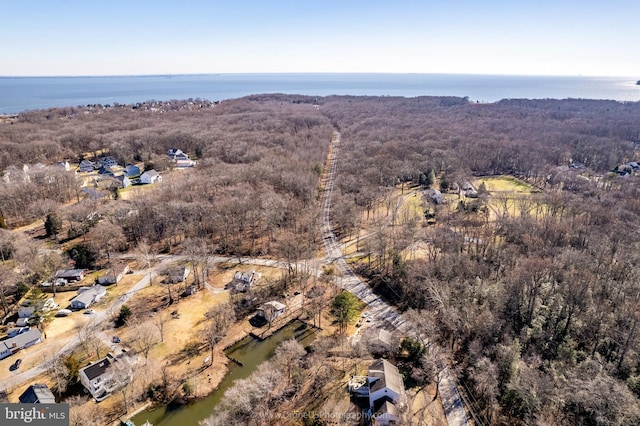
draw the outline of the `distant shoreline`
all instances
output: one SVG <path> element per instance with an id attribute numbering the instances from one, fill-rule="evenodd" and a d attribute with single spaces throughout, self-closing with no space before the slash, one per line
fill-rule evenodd
<path id="1" fill-rule="evenodd" d="M 73 107 L 100 104 L 133 104 L 146 101 L 165 101 L 181 99 L 207 99 L 213 101 L 241 98 L 250 95 L 276 93 L 315 96 L 345 95 L 360 96 L 395 96 L 411 98 L 421 96 L 446 96 L 467 97 L 471 102 L 490 103 L 505 99 L 560 99 L 573 98 L 640 102 L 640 86 L 636 85 L 637 78 L 623 77 L 545 76 L 463 74 L 415 74 L 371 73 L 265 73 L 261 74 L 239 73 L 235 74 L 172 74 L 125 76 L 0 76 L 0 114 L 16 114 L 24 111 L 63 107 Z"/>

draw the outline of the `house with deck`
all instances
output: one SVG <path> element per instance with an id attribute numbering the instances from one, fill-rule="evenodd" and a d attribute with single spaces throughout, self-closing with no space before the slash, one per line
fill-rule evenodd
<path id="1" fill-rule="evenodd" d="M 123 386 L 132 379 L 133 363 L 129 357 L 124 356 L 114 357 L 110 352 L 107 356 L 85 367 L 80 369 L 78 374 L 81 383 L 89 392 L 98 403 L 108 397 L 111 393 Z"/>
<path id="2" fill-rule="evenodd" d="M 349 389 L 352 395 L 362 398 L 367 398 L 369 407 L 369 413 L 374 419 L 375 425 L 381 425 L 386 426 L 399 424 L 399 407 L 402 403 L 401 399 L 404 394 L 404 387 L 402 378 L 397 367 L 384 359 L 378 359 L 370 365 L 367 376 L 354 376 L 349 382 Z"/>

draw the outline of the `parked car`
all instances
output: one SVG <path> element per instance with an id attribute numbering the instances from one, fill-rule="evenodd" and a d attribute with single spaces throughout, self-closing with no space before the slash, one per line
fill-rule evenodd
<path id="1" fill-rule="evenodd" d="M 83 313 L 86 315 L 90 315 L 94 313 L 94 310 L 92 309 L 86 309 Z"/>
<path id="2" fill-rule="evenodd" d="M 20 366 L 22 362 L 22 358 L 21 360 L 20 358 L 16 360 L 14 364 L 14 369 L 18 369 Z"/>
<path id="3" fill-rule="evenodd" d="M 121 338 L 120 340 L 119 336 L 113 336 L 112 338 L 112 342 L 115 343 L 121 343 Z"/>

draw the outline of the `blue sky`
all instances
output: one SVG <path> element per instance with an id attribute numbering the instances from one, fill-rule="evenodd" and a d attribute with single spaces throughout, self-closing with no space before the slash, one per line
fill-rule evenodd
<path id="1" fill-rule="evenodd" d="M 623 76 L 640 76 L 640 0 L 432 0 L 413 1 L 307 0 L 218 1 L 176 0 L 104 0 L 100 1 L 4 0 L 0 5 L 0 75 L 107 75 L 258 72 L 376 72 Z"/>

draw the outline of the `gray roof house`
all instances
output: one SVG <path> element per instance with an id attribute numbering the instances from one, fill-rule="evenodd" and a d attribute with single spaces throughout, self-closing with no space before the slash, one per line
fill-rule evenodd
<path id="1" fill-rule="evenodd" d="M 106 271 L 104 275 L 103 275 L 98 278 L 98 283 L 103 285 L 106 284 L 115 284 L 119 282 L 122 278 L 129 270 L 129 265 L 125 263 L 119 263 L 113 265 L 110 269 Z"/>
<path id="2" fill-rule="evenodd" d="M 378 414 L 376 417 L 376 425 L 382 425 L 397 424 L 398 420 L 396 407 L 392 405 L 400 402 L 400 398 L 404 391 L 403 381 L 398 368 L 384 359 L 378 359 L 369 368 L 368 374 L 369 380 L 369 401 L 371 410 Z"/>
<path id="3" fill-rule="evenodd" d="M 141 174 L 141 170 L 138 166 L 131 164 L 129 164 L 125 167 L 124 172 L 127 177 L 133 177 L 138 176 Z"/>
<path id="4" fill-rule="evenodd" d="M 14 337 L 0 341 L 0 359 L 4 359 L 22 349 L 29 347 L 42 341 L 42 335 L 38 329 L 34 328 L 20 334 Z"/>
<path id="5" fill-rule="evenodd" d="M 253 270 L 249 272 L 236 271 L 233 278 L 232 284 L 235 291 L 239 292 L 243 292 L 250 291 L 252 286 L 261 278 L 261 274 Z"/>
<path id="6" fill-rule="evenodd" d="M 157 182 L 162 181 L 162 177 L 159 175 L 157 171 L 153 170 L 150 170 L 146 171 L 140 175 L 140 183 L 147 184 L 151 184 Z"/>
<path id="7" fill-rule="evenodd" d="M 55 397 L 47 385 L 41 383 L 37 383 L 30 386 L 19 396 L 19 402 L 21 403 L 30 404 L 34 403 L 51 404 L 56 402 Z"/>
<path id="8" fill-rule="evenodd" d="M 103 286 L 96 284 L 94 286 L 79 290 L 79 294 L 71 300 L 71 307 L 75 309 L 86 309 L 92 304 L 98 301 L 106 294 L 106 290 Z"/>
<path id="9" fill-rule="evenodd" d="M 94 163 L 89 160 L 83 160 L 79 163 L 78 170 L 80 172 L 92 172 L 94 169 Z"/>

